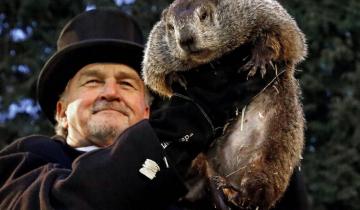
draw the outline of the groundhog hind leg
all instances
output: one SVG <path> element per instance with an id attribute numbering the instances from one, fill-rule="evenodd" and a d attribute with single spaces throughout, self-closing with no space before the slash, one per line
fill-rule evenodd
<path id="1" fill-rule="evenodd" d="M 284 78 L 280 81 L 276 91 L 273 89 L 269 89 L 257 97 L 249 106 L 245 114 L 244 121 L 238 120 L 223 146 L 219 151 L 216 156 L 221 157 L 218 170 L 223 180 L 218 181 L 218 186 L 224 194 L 227 202 L 231 205 L 235 205 L 240 209 L 254 209 L 258 208 L 263 210 L 271 208 L 281 196 L 286 188 L 293 170 L 297 165 L 299 161 L 303 144 L 303 125 L 304 123 L 301 108 L 298 100 L 296 83 L 292 77 L 290 78 Z"/>

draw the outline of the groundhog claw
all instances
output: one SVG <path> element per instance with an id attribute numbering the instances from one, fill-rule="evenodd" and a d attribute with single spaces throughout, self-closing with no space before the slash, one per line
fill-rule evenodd
<path id="1" fill-rule="evenodd" d="M 252 58 L 243 66 L 242 70 L 245 71 L 249 71 L 247 77 L 247 78 L 252 77 L 259 71 L 261 75 L 262 79 L 264 77 L 267 71 L 266 67 L 267 65 L 271 66 L 271 60 L 264 58 L 258 58 L 257 56 Z"/>
<path id="2" fill-rule="evenodd" d="M 262 66 L 261 67 L 260 72 L 262 77 L 263 79 L 266 73 L 266 69 L 264 65 Z"/>

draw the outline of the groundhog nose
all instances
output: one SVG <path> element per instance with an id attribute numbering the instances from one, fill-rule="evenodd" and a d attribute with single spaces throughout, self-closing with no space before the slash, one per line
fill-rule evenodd
<path id="1" fill-rule="evenodd" d="M 190 36 L 185 36 L 187 37 L 181 37 L 179 41 L 180 46 L 183 50 L 187 52 L 191 52 L 196 50 L 195 47 L 195 42 L 194 37 Z"/>

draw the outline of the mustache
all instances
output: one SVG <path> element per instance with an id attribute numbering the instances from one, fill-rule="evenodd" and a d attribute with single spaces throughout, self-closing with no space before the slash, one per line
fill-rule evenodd
<path id="1" fill-rule="evenodd" d="M 117 111 L 125 115 L 128 115 L 129 111 L 127 107 L 121 103 L 112 101 L 100 100 L 97 101 L 96 100 L 92 108 L 92 113 L 94 114 L 101 111 L 106 110 L 112 110 Z"/>

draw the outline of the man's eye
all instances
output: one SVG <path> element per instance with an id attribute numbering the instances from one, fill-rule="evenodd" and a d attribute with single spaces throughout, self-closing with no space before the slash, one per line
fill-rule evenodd
<path id="1" fill-rule="evenodd" d="M 130 82 L 128 81 L 120 81 L 120 84 L 124 86 L 133 87 L 135 86 Z"/>
<path id="2" fill-rule="evenodd" d="M 83 85 L 89 86 L 93 86 L 98 84 L 102 82 L 99 80 L 94 79 L 86 81 Z"/>

